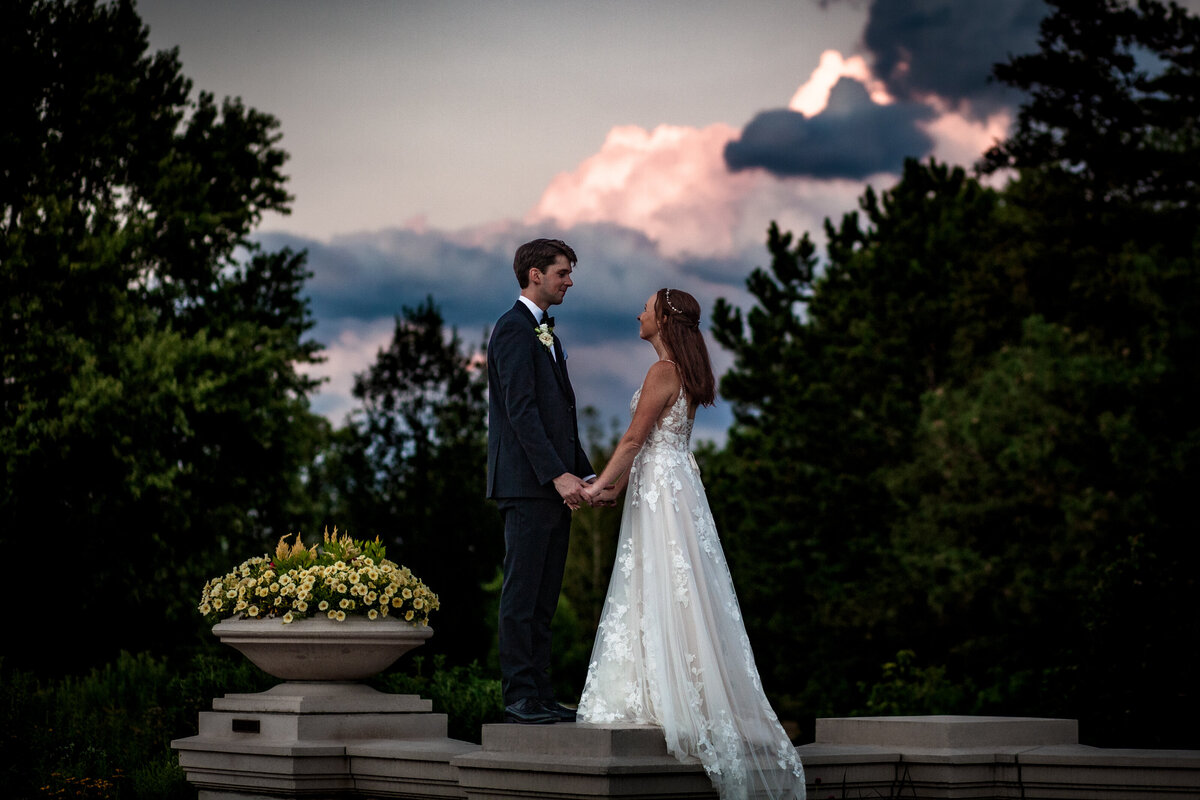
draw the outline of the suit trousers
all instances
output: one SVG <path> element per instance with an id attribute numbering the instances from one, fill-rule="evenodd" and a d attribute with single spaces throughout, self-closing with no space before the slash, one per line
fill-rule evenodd
<path id="1" fill-rule="evenodd" d="M 499 609 L 499 655 L 504 703 L 511 704 L 523 698 L 555 699 L 550 677 L 551 647 L 551 623 L 556 610 L 568 552 L 571 512 L 561 499 L 525 498 L 504 498 L 497 501 L 504 520 L 505 551 L 503 581 Z"/>

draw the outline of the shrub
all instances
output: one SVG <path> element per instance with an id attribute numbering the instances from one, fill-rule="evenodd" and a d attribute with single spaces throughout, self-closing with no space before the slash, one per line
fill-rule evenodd
<path id="1" fill-rule="evenodd" d="M 0 755 L 0 776 L 8 798 L 81 798 L 112 800 L 182 800 L 197 796 L 188 783 L 169 741 L 196 733 L 199 711 L 209 709 L 214 695 L 235 691 L 262 691 L 275 682 L 237 655 L 198 654 L 182 669 L 152 655 L 122 653 L 115 662 L 81 675 L 43 682 L 27 672 L 5 668 L 0 660 L 0 725 L 4 737 Z"/>
<path id="2" fill-rule="evenodd" d="M 500 680 L 484 677 L 482 667 L 476 661 L 468 666 L 446 667 L 444 656 L 438 655 L 433 658 L 431 674 L 425 675 L 425 659 L 419 656 L 412 658 L 408 670 L 386 673 L 371 683 L 383 691 L 405 694 L 416 694 L 432 701 L 434 712 L 448 714 L 448 735 L 453 738 L 480 744 L 482 724 L 502 721 L 503 704 Z"/>

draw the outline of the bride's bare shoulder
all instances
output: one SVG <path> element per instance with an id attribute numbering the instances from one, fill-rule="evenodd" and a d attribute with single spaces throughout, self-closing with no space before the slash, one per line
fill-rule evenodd
<path id="1" fill-rule="evenodd" d="M 678 385 L 680 381 L 677 369 L 673 361 L 664 359 L 658 361 L 651 365 L 644 380 L 644 384 L 649 385 L 652 383 L 658 386 Z"/>
<path id="2" fill-rule="evenodd" d="M 681 385 L 679 376 L 672 362 L 661 360 L 650 366 L 642 385 L 641 390 L 642 397 L 646 399 L 653 398 L 654 402 L 665 407 L 679 392 Z"/>

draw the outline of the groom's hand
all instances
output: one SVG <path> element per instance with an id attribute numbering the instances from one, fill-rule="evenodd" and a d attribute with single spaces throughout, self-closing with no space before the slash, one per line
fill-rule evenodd
<path id="1" fill-rule="evenodd" d="M 565 504 L 573 511 L 578 509 L 585 500 L 583 492 L 587 484 L 578 477 L 570 473 L 564 473 L 553 480 L 555 488 L 563 499 Z"/>

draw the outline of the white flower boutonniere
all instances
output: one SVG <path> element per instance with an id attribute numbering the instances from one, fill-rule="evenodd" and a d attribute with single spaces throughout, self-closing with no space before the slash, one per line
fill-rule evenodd
<path id="1" fill-rule="evenodd" d="M 535 328 L 535 332 L 540 342 L 550 351 L 553 347 L 554 341 L 552 331 L 548 324 L 544 323 Z"/>

